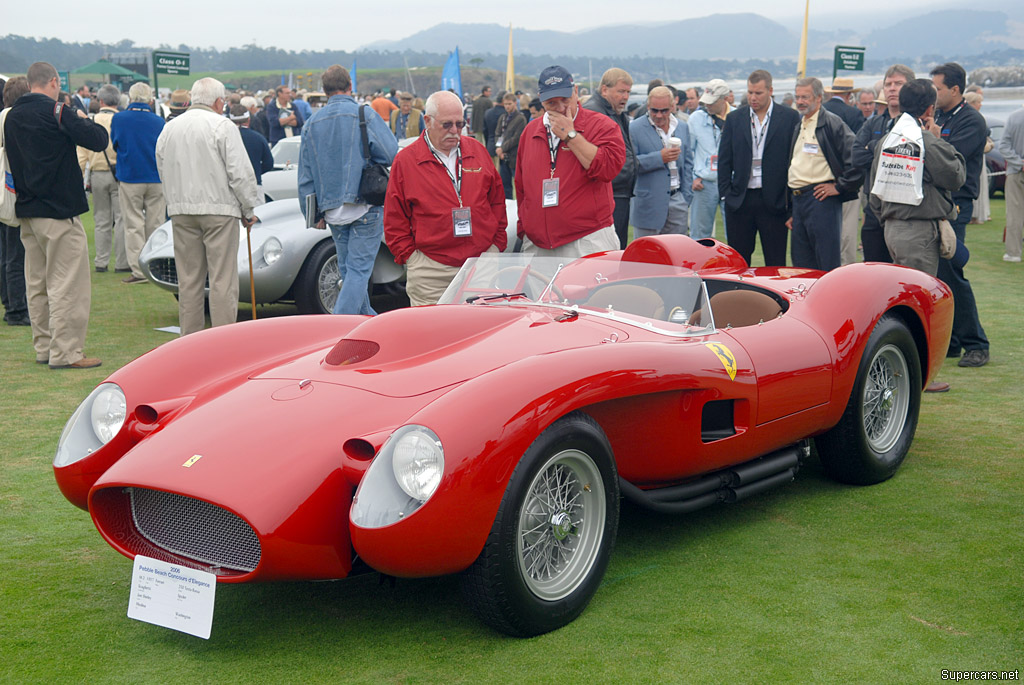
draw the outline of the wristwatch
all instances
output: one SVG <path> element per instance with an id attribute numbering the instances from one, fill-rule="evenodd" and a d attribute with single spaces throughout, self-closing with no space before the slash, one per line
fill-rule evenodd
<path id="1" fill-rule="evenodd" d="M 578 134 L 576 130 L 570 130 L 566 135 L 566 142 L 568 142 L 576 138 Z"/>

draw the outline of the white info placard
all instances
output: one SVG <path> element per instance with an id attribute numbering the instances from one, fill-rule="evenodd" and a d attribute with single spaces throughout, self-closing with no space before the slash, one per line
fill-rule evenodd
<path id="1" fill-rule="evenodd" d="M 127 617 L 209 639 L 212 627 L 216 582 L 216 576 L 210 573 L 169 563 L 137 554 L 134 560 L 131 587 Z"/>

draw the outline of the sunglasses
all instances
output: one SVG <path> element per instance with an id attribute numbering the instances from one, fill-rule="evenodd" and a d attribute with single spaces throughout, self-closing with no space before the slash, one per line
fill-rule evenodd
<path id="1" fill-rule="evenodd" d="M 466 120 L 461 120 L 459 121 L 453 121 L 439 122 L 441 126 L 445 131 L 450 130 L 454 126 L 457 130 L 461 130 L 466 124 Z"/>
<path id="2" fill-rule="evenodd" d="M 670 112 L 670 108 L 648 108 L 648 112 L 655 114 L 662 114 Z"/>

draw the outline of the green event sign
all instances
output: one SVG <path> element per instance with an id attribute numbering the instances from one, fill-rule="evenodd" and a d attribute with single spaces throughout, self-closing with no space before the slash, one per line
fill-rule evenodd
<path id="1" fill-rule="evenodd" d="M 834 70 L 857 71 L 863 71 L 864 67 L 864 59 L 865 47 L 840 46 L 836 46 L 834 54 Z"/>
<path id="2" fill-rule="evenodd" d="M 178 75 L 190 75 L 190 53 L 184 53 L 153 51 L 153 65 L 155 74 Z"/>
<path id="3" fill-rule="evenodd" d="M 58 71 L 60 82 L 60 89 L 66 92 L 71 92 L 70 85 L 70 79 L 68 71 Z"/>

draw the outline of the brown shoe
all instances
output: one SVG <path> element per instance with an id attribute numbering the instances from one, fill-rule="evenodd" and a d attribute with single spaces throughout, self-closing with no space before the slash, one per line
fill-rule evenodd
<path id="1" fill-rule="evenodd" d="M 950 391 L 950 384 L 945 382 L 932 382 L 925 388 L 924 392 L 931 393 L 942 393 Z"/>
<path id="2" fill-rule="evenodd" d="M 101 360 L 97 358 L 83 358 L 71 364 L 61 365 L 56 365 L 50 364 L 49 368 L 54 370 L 63 369 L 86 369 L 98 367 L 102 364 Z"/>

